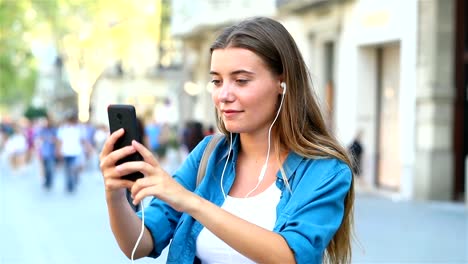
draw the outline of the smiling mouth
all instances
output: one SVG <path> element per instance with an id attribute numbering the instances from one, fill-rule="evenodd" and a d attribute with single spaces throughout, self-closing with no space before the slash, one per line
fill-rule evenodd
<path id="1" fill-rule="evenodd" d="M 230 118 L 235 116 L 243 112 L 244 111 L 228 110 L 223 110 L 222 113 L 225 118 Z"/>

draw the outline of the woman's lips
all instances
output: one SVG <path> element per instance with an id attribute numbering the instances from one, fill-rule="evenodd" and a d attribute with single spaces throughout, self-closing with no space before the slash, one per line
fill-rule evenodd
<path id="1" fill-rule="evenodd" d="M 233 117 L 237 115 L 242 112 L 244 111 L 232 110 L 223 110 L 222 112 L 224 116 L 228 118 Z"/>

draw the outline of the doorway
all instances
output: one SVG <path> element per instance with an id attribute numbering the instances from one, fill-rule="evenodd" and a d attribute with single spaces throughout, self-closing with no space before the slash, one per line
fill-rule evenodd
<path id="1" fill-rule="evenodd" d="M 468 141 L 466 137 L 468 133 L 468 46 L 468 4 L 463 0 L 456 0 L 456 7 L 455 28 L 456 36 L 455 59 L 455 79 L 456 93 L 454 105 L 454 130 L 453 141 L 455 158 L 454 163 L 455 172 L 454 179 L 454 200 L 460 201 L 465 200 L 468 204 L 468 196 L 467 192 L 468 186 Z"/>
<path id="2" fill-rule="evenodd" d="M 399 109 L 400 83 L 400 47 L 399 43 L 394 43 L 376 47 L 376 86 L 377 90 L 376 107 L 377 111 L 376 120 L 376 170 L 376 184 L 381 188 L 398 191 L 400 188 L 401 163 L 400 146 L 400 113 Z"/>

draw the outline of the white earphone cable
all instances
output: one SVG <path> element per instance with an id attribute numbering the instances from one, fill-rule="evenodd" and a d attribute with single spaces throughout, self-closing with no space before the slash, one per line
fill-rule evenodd
<path id="1" fill-rule="evenodd" d="M 271 130 L 278 117 L 283 104 L 285 92 L 283 92 L 282 95 L 279 108 L 273 121 L 269 128 L 268 135 L 268 148 L 266 161 L 262 167 L 258 180 L 257 185 L 243 198 L 246 198 L 258 188 L 264 177 L 267 169 L 270 154 L 271 142 Z M 223 180 L 225 171 L 230 155 L 232 148 L 232 133 L 230 133 L 230 143 L 228 156 L 223 169 L 221 177 L 220 185 L 222 193 L 225 199 L 226 199 L 226 195 L 223 186 Z"/>
<path id="2" fill-rule="evenodd" d="M 232 148 L 232 133 L 230 133 L 230 143 L 228 155 L 222 172 L 220 184 L 221 190 L 224 197 L 226 200 L 226 195 L 223 186 L 223 181 L 225 170 L 227 166 L 229 159 Z"/>
<path id="3" fill-rule="evenodd" d="M 131 260 L 132 264 L 134 263 L 134 255 L 139 244 L 143 236 L 144 232 L 145 225 L 144 224 L 145 219 L 144 216 L 144 205 L 143 201 L 145 200 L 141 200 L 140 202 L 142 215 L 142 220 L 141 231 L 139 236 L 132 251 L 131 258 Z"/>
<path id="4" fill-rule="evenodd" d="M 262 167 L 261 173 L 260 173 L 257 184 L 245 197 L 246 199 L 250 195 L 258 188 L 264 177 L 267 169 L 270 154 L 271 142 L 271 130 L 276 121 L 279 116 L 280 110 L 281 110 L 284 98 L 284 93 L 283 91 L 279 107 L 277 113 L 272 123 L 269 128 L 268 135 L 268 146 L 267 157 L 263 166 Z"/>

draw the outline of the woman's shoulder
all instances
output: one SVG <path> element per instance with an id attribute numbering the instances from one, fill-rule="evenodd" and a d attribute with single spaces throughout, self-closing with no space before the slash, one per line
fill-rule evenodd
<path id="1" fill-rule="evenodd" d="M 290 152 L 287 158 L 287 165 L 292 165 L 298 167 L 295 169 L 300 169 L 328 171 L 333 171 L 350 170 L 348 164 L 341 160 L 337 158 L 333 157 L 305 157 L 299 154 L 294 152 Z"/>
<path id="2" fill-rule="evenodd" d="M 341 160 L 333 157 L 334 158 L 323 158 L 309 159 L 311 165 L 318 167 L 321 169 L 330 170 L 335 171 L 348 170 L 350 169 L 348 165 L 348 164 Z"/>
<path id="3" fill-rule="evenodd" d="M 312 181 L 318 183 L 326 181 L 334 180 L 338 180 L 351 181 L 352 173 L 350 168 L 347 163 L 337 158 L 303 158 L 296 171 L 296 177 L 305 178 L 301 180 Z"/>

